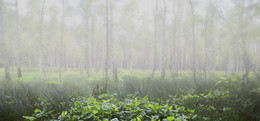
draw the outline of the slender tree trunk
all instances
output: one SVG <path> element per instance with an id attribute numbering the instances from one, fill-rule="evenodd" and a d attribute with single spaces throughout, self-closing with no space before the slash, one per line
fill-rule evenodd
<path id="1" fill-rule="evenodd" d="M 5 78 L 10 81 L 11 81 L 11 77 L 9 67 L 9 57 L 8 53 L 7 48 L 5 37 L 5 31 L 3 22 L 5 21 L 3 21 L 4 15 L 3 17 L 4 13 L 3 5 L 4 1 L 2 0 L 0 0 L 0 27 L 1 41 L 1 45 L 3 46 L 1 46 L 3 54 L 4 62 L 5 74 Z"/>
<path id="2" fill-rule="evenodd" d="M 59 74 L 59 78 L 61 78 L 62 74 L 62 69 L 64 58 L 63 54 L 64 52 L 63 48 L 64 50 L 63 45 L 63 38 L 64 34 L 63 36 L 64 32 L 64 0 L 62 0 L 62 23 L 61 27 L 62 25 L 61 29 L 61 33 L 60 48 L 60 61 Z"/>
<path id="3" fill-rule="evenodd" d="M 89 76 L 89 46 L 88 45 L 90 44 L 89 40 L 89 36 L 88 32 L 89 34 L 88 27 L 88 22 L 89 18 L 87 16 L 86 18 L 85 33 L 85 68 L 87 75 L 88 78 Z M 87 11 L 86 12 L 87 14 Z"/>
<path id="4" fill-rule="evenodd" d="M 113 39 L 113 0 L 111 0 L 110 3 L 110 22 L 111 20 L 110 25 L 110 41 L 111 41 L 110 43 L 111 47 L 109 48 L 113 49 L 114 43 L 115 43 Z M 113 76 L 114 80 L 118 80 L 117 67 L 117 66 L 115 58 L 115 54 L 114 50 L 111 50 L 111 54 L 112 58 L 111 56 L 112 61 L 113 71 Z"/>
<path id="5" fill-rule="evenodd" d="M 153 64 L 152 77 L 154 77 L 154 74 L 156 70 L 157 64 L 157 8 L 158 0 L 156 0 L 155 6 L 154 19 L 154 30 L 155 34 L 153 35 L 155 35 L 154 42 L 154 59 L 153 62 L 154 60 Z"/>
<path id="6" fill-rule="evenodd" d="M 166 67 L 166 49 L 167 51 L 166 46 L 165 34 L 165 30 L 166 16 L 166 0 L 164 0 L 164 6 L 163 21 L 163 37 L 162 52 L 162 67 L 161 78 L 164 78 L 166 73 L 165 67 L 166 69 L 165 65 Z"/>
<path id="7" fill-rule="evenodd" d="M 195 83 L 196 81 L 196 58 L 194 57 L 196 57 L 195 53 L 196 55 L 195 41 L 195 37 L 194 22 L 194 15 L 193 4 L 191 0 L 189 0 L 190 6 L 191 6 L 192 20 L 192 39 L 193 53 L 193 78 Z"/>
<path id="8" fill-rule="evenodd" d="M 39 51 L 39 68 L 41 72 L 45 75 L 44 65 L 43 62 L 44 62 L 43 59 L 43 47 L 42 40 L 43 36 L 42 38 L 43 33 L 42 35 L 43 31 L 43 18 L 44 14 L 45 0 L 42 0 L 42 4 L 41 15 L 40 25 L 41 23 L 40 28 L 40 39 L 39 46 L 40 44 Z"/>
<path id="9" fill-rule="evenodd" d="M 106 49 L 105 64 L 105 78 L 104 89 L 107 89 L 108 81 L 109 80 L 108 75 L 108 65 L 109 59 L 108 61 L 109 55 L 109 24 L 108 9 L 109 11 L 108 4 L 108 0 L 106 0 Z"/>
<path id="10" fill-rule="evenodd" d="M 18 0 L 16 0 L 16 35 L 15 50 L 15 55 L 16 61 L 17 71 L 18 77 L 22 77 L 22 73 L 20 63 L 20 44 L 19 31 L 20 27 L 19 26 L 19 20 L 18 5 Z"/>

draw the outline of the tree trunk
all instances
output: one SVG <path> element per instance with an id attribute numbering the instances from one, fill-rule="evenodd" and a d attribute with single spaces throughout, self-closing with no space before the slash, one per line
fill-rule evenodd
<path id="1" fill-rule="evenodd" d="M 109 55 L 109 25 L 108 10 L 109 10 L 108 7 L 108 0 L 106 0 L 106 49 L 105 64 L 105 78 L 104 89 L 107 89 L 108 81 L 109 77 L 108 79 L 108 65 L 109 59 L 108 61 Z"/>
<path id="2" fill-rule="evenodd" d="M 111 47 L 109 48 L 113 49 L 113 46 L 115 42 L 113 40 L 113 4 L 112 0 L 111 0 L 110 5 L 110 20 L 111 18 L 110 22 L 111 20 L 110 25 L 110 40 L 111 42 L 110 43 Z M 118 80 L 118 76 L 117 72 L 118 74 L 117 70 L 117 66 L 115 58 L 115 54 L 114 50 L 111 50 L 111 55 L 112 57 L 110 58 L 114 60 L 112 60 L 113 76 L 114 80 L 117 81 Z"/>
<path id="3" fill-rule="evenodd" d="M 20 44 L 19 31 L 20 27 L 19 29 L 19 20 L 18 5 L 18 0 L 16 0 L 16 35 L 15 50 L 15 55 L 17 70 L 18 77 L 22 77 L 22 73 L 20 63 Z"/>
<path id="4" fill-rule="evenodd" d="M 192 20 L 192 39 L 193 53 L 193 78 L 195 83 L 196 81 L 196 58 L 195 60 L 196 55 L 194 54 L 196 54 L 195 43 L 195 37 L 194 22 L 194 15 L 193 4 L 191 0 L 189 0 L 190 6 L 191 6 Z"/>
<path id="5" fill-rule="evenodd" d="M 156 70 L 157 64 L 157 8 L 158 0 L 156 0 L 155 6 L 154 19 L 154 30 L 155 34 L 153 35 L 155 35 L 154 42 L 154 61 L 153 59 L 154 63 L 153 64 L 152 77 L 154 77 L 154 74 Z"/>
<path id="6" fill-rule="evenodd" d="M 43 20 L 44 10 L 45 4 L 45 0 L 42 0 L 42 5 L 41 14 L 41 18 L 40 22 L 41 20 L 40 25 L 41 23 L 40 28 L 40 39 L 39 46 L 40 44 L 39 51 L 39 68 L 42 73 L 45 74 L 44 66 L 43 61 L 43 47 L 42 40 L 43 36 L 42 38 L 43 33 L 42 35 L 43 31 Z"/>
<path id="7" fill-rule="evenodd" d="M 10 81 L 11 81 L 11 77 L 9 67 L 9 56 L 7 50 L 5 36 L 5 31 L 3 21 L 4 16 L 2 15 L 4 15 L 3 2 L 4 1 L 0 0 L 0 27 L 1 41 L 1 45 L 3 46 L 1 46 L 3 54 L 4 62 L 5 74 L 5 78 Z"/>
<path id="8" fill-rule="evenodd" d="M 64 57 L 63 54 L 64 53 L 63 48 L 63 40 L 64 26 L 64 0 L 62 0 L 62 25 L 60 26 L 62 26 L 61 30 L 61 34 L 60 47 L 60 61 L 59 74 L 59 78 L 61 78 L 62 74 L 62 69 L 64 59 L 63 61 L 64 58 L 62 57 Z"/>
<path id="9" fill-rule="evenodd" d="M 88 31 L 89 33 L 88 28 L 88 17 L 86 17 L 85 33 L 85 47 L 84 45 L 85 51 L 85 61 L 84 65 L 85 63 L 85 68 L 87 75 L 88 78 L 89 76 L 89 46 L 88 45 L 90 44 L 89 40 L 89 36 Z M 87 11 L 86 12 L 87 14 Z"/>
<path id="10" fill-rule="evenodd" d="M 162 40 L 163 38 L 162 51 L 162 65 L 161 78 L 164 78 L 166 73 L 165 69 L 166 67 L 165 68 L 166 64 L 166 49 L 167 51 L 166 46 L 165 34 L 165 30 L 166 16 L 166 0 L 164 0 L 164 6 L 163 21 L 163 36 Z"/>

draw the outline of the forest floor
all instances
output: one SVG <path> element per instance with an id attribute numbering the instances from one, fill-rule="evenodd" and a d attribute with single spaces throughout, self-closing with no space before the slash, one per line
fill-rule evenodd
<path id="1" fill-rule="evenodd" d="M 130 120 L 134 121 L 151 120 L 179 121 L 186 120 L 205 120 L 251 121 L 255 121 L 260 120 L 260 80 L 257 80 L 253 73 L 249 75 L 249 80 L 244 81 L 241 74 L 232 75 L 222 72 L 213 72 L 206 76 L 202 72 L 198 74 L 197 81 L 193 82 L 192 73 L 188 71 L 183 71 L 179 72 L 178 76 L 172 77 L 170 72 L 167 72 L 166 77 L 161 80 L 160 73 L 156 71 L 154 79 L 151 76 L 151 71 L 131 70 L 133 71 L 123 70 L 118 70 L 118 81 L 112 80 L 112 72 L 110 72 L 110 80 L 107 90 L 103 90 L 103 82 L 104 72 L 91 71 L 90 77 L 87 77 L 85 72 L 68 70 L 62 74 L 62 78 L 58 77 L 58 71 L 49 71 L 44 75 L 38 71 L 29 70 L 24 72 L 22 78 L 17 78 L 14 71 L 12 81 L 7 81 L 3 79 L 4 75 L 0 75 L 0 103 L 0 120 L 6 121 L 19 120 L 87 120 L 110 120 L 114 121 L 121 120 Z M 4 74 L 3 70 L 0 70 L 0 74 Z"/>

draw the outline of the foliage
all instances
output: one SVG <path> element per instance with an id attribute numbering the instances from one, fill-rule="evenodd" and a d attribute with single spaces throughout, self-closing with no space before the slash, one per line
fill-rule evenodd
<path id="1" fill-rule="evenodd" d="M 53 119 L 60 120 L 78 120 L 78 118 L 82 120 L 97 120 L 97 116 L 101 120 L 117 120 L 138 120 L 150 120 L 154 118 L 169 120 L 177 120 L 183 117 L 187 120 L 194 118 L 193 120 L 228 120 L 232 121 L 247 120 L 260 120 L 259 113 L 260 89 L 259 80 L 252 76 L 249 77 L 249 81 L 245 82 L 239 75 L 227 75 L 221 78 L 222 72 L 218 72 L 206 78 L 202 78 L 194 85 L 190 72 L 181 72 L 179 76 L 173 78 L 167 77 L 163 79 L 156 76 L 153 78 L 149 77 L 149 72 L 131 71 L 120 70 L 120 81 L 110 81 L 107 94 L 90 96 L 92 89 L 98 84 L 102 90 L 102 80 L 98 81 L 93 80 L 100 78 L 98 73 L 90 78 L 82 80 L 83 76 L 78 73 L 67 71 L 63 76 L 67 78 L 57 79 L 54 72 L 45 77 L 39 75 L 35 72 L 26 72 L 24 78 L 18 78 L 11 82 L 1 81 L 0 106 L 0 120 L 49 120 Z M 90 119 L 83 119 L 90 115 Z M 144 116 L 140 117 L 144 112 Z"/>
<path id="2" fill-rule="evenodd" d="M 57 114 L 53 114 L 54 110 L 47 110 L 46 106 L 48 105 L 47 101 L 43 99 L 39 99 L 42 101 L 40 103 L 44 106 L 42 110 L 38 109 L 35 109 L 35 113 L 31 116 L 25 116 L 23 117 L 29 120 L 41 119 L 45 119 L 52 120 L 50 119 L 63 120 L 109 120 L 113 121 L 120 120 L 130 120 L 134 121 L 147 120 L 167 120 L 171 121 L 175 120 L 180 121 L 191 119 L 194 119 L 198 116 L 194 114 L 195 109 L 190 109 L 183 106 L 179 106 L 173 103 L 169 100 L 165 102 L 166 101 L 162 101 L 154 102 L 149 100 L 148 96 L 141 98 L 134 95 L 130 95 L 122 101 L 119 101 L 114 95 L 102 94 L 97 99 L 92 97 L 81 97 L 73 98 L 70 104 L 71 106 L 69 110 L 63 111 Z"/>

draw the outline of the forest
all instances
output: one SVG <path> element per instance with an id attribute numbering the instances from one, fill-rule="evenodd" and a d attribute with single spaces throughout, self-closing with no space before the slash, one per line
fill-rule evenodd
<path id="1" fill-rule="evenodd" d="M 0 121 L 144 121 L 260 121 L 260 0 L 255 0 L 0 0 Z"/>

